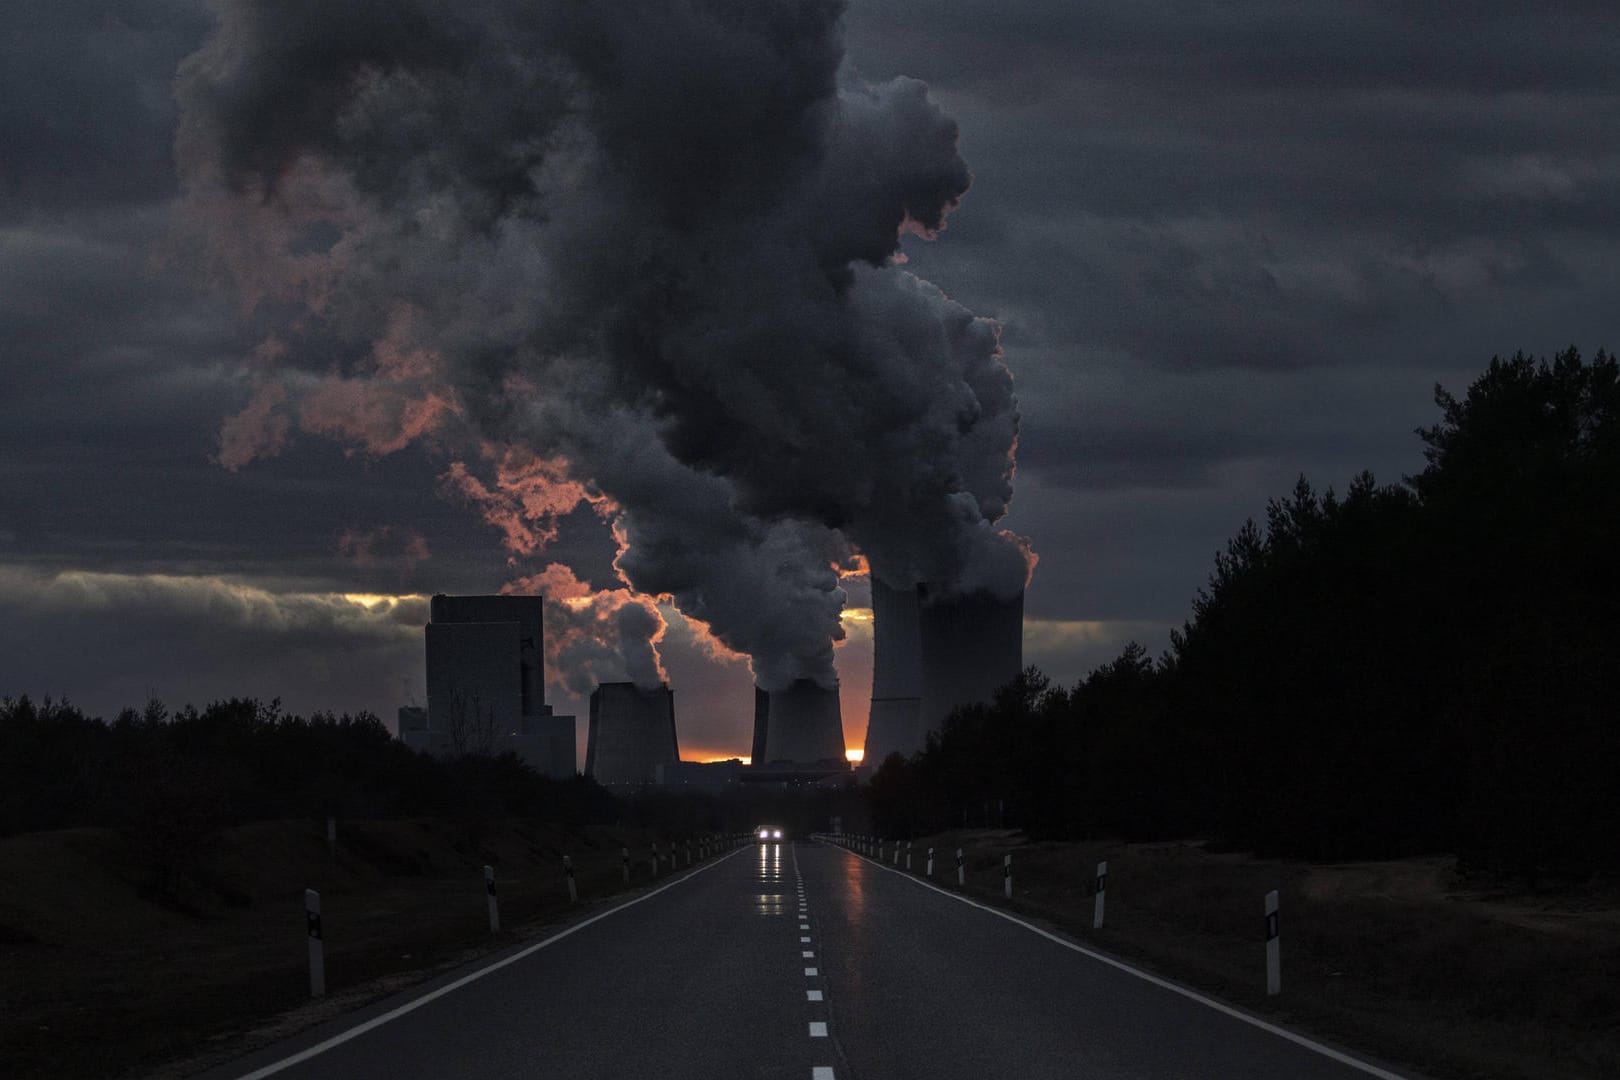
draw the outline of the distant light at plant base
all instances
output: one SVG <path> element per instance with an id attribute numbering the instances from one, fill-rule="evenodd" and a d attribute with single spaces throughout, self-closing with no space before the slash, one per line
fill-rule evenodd
<path id="1" fill-rule="evenodd" d="M 862 761 L 864 757 L 864 749 L 858 748 L 846 749 L 846 759 L 853 763 L 858 763 Z"/>

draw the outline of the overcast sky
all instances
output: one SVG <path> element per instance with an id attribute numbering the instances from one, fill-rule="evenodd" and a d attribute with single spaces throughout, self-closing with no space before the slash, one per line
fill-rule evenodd
<path id="1" fill-rule="evenodd" d="M 1611 346 L 1620 209 L 1620 13 L 1612 3 L 1466 4 L 1411 3 L 1073 2 L 853 0 L 847 15 L 847 72 L 873 82 L 914 75 L 957 123 L 974 184 L 936 241 L 905 237 L 906 267 L 973 311 L 999 320 L 1023 415 L 1016 494 L 1008 525 L 1031 538 L 1041 559 L 1027 594 L 1026 660 L 1070 683 L 1135 639 L 1160 652 L 1226 539 L 1299 476 L 1341 489 L 1362 468 L 1392 482 L 1423 464 L 1414 428 L 1434 421 L 1433 384 L 1461 391 L 1493 355 Z M 445 489 L 443 451 L 421 441 L 384 455 L 307 434 L 234 471 L 220 466 L 221 424 L 249 403 L 255 333 L 232 303 L 176 264 L 175 70 L 208 36 L 213 18 L 201 0 L 11 0 L 0 12 L 0 694 L 62 695 L 103 716 L 157 694 L 172 705 L 232 695 L 280 696 L 292 711 L 370 709 L 390 720 L 397 705 L 423 697 L 422 635 L 427 593 L 496 591 L 513 577 L 501 535 Z M 664 652 L 688 755 L 747 754 L 753 705 L 746 663 L 711 660 L 674 613 Z M 597 586 L 613 585 L 611 537 L 593 514 L 567 518 L 549 554 Z M 861 745 L 870 675 L 870 625 L 852 618 L 839 657 L 848 745 Z M 558 710 L 584 712 L 583 701 L 551 686 Z"/>

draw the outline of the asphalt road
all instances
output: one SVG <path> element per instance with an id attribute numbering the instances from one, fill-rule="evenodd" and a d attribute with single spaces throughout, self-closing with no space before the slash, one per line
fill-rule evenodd
<path id="1" fill-rule="evenodd" d="M 749 847 L 671 877 L 666 887 L 546 943 L 507 954 L 507 964 L 446 991 L 462 972 L 206 1076 L 421 1080 L 555 1077 L 576 1080 L 655 1078 L 840 1080 L 1096 1078 L 1100 1080 L 1350 1080 L 1391 1074 L 1347 1063 L 1057 943 L 1047 937 L 835 846 L 803 843 Z"/>

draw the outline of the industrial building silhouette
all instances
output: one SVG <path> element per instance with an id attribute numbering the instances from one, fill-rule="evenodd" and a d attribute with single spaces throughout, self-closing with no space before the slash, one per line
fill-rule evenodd
<path id="1" fill-rule="evenodd" d="M 438 594 L 430 599 L 430 621 L 425 628 L 427 708 L 401 708 L 399 736 L 408 746 L 441 756 L 512 751 L 542 774 L 564 779 L 576 773 L 575 717 L 555 714 L 544 700 L 543 599 L 535 596 L 453 596 Z"/>
<path id="2" fill-rule="evenodd" d="M 575 717 L 555 715 L 544 700 L 544 599 L 534 596 L 433 596 L 425 632 L 428 706 L 401 708 L 399 737 L 414 748 L 441 755 L 514 752 L 545 776 L 572 777 L 576 760 Z M 1006 598 L 929 587 L 893 588 L 872 576 L 874 670 L 864 763 L 874 769 L 890 754 L 914 755 L 955 708 L 988 701 L 1022 670 L 1023 593 Z M 654 784 L 721 785 L 739 782 L 816 782 L 848 775 L 838 686 L 803 678 L 776 690 L 755 687 L 751 764 L 681 762 L 672 689 L 666 684 L 647 688 L 627 681 L 600 683 L 590 696 L 585 773 L 608 787 L 636 787 Z"/>

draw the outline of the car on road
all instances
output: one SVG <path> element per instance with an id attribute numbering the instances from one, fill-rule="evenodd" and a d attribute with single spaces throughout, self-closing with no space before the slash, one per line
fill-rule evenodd
<path id="1" fill-rule="evenodd" d="M 753 831 L 756 842 L 761 843 L 770 843 L 783 841 L 786 831 L 779 825 L 766 825 L 757 826 Z"/>

